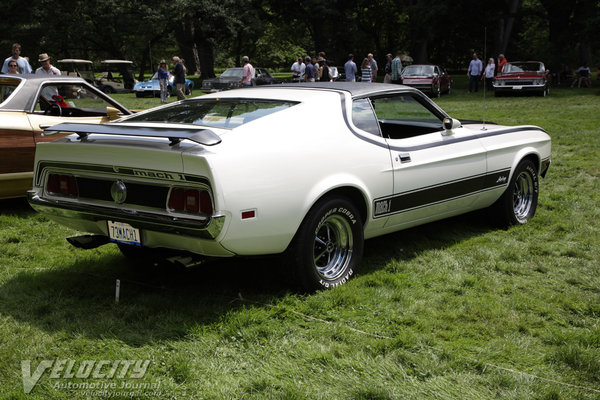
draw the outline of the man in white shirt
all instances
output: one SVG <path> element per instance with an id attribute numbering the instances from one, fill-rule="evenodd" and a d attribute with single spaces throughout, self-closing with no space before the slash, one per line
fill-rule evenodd
<path id="1" fill-rule="evenodd" d="M 37 75 L 41 75 L 60 76 L 61 74 L 60 70 L 59 70 L 50 64 L 50 58 L 47 53 L 43 53 L 39 55 L 39 62 L 43 65 L 37 69 L 35 73 Z"/>
<path id="2" fill-rule="evenodd" d="M 478 58 L 477 53 L 473 53 L 473 58 L 470 63 L 468 68 L 467 75 L 469 78 L 469 92 L 472 92 L 473 86 L 475 86 L 475 92 L 479 91 L 478 90 L 479 82 L 483 68 L 482 62 Z"/>
<path id="3" fill-rule="evenodd" d="M 304 74 L 305 66 L 303 62 L 301 57 L 299 57 L 296 62 L 292 65 L 291 69 L 292 73 L 292 81 L 295 82 L 299 82 Z"/>
<path id="4" fill-rule="evenodd" d="M 371 82 L 376 82 L 378 67 L 377 62 L 374 58 L 373 54 L 371 53 L 369 53 L 367 57 L 369 61 L 369 64 L 371 69 L 371 73 L 372 79 L 371 77 Z"/>

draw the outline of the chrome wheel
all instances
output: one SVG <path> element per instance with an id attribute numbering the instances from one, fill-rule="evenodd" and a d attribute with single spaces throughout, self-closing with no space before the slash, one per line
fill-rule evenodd
<path id="1" fill-rule="evenodd" d="M 313 248 L 313 262 L 318 274 L 322 279 L 330 281 L 338 279 L 347 269 L 349 263 L 352 258 L 353 248 L 353 236 L 351 227 L 347 219 L 340 215 L 331 215 L 323 221 L 316 231 Z"/>
<path id="2" fill-rule="evenodd" d="M 345 283 L 355 275 L 362 257 L 364 237 L 362 218 L 359 210 L 347 197 L 333 195 L 323 199 L 314 205 L 308 213 L 300 227 L 292 245 L 287 253 L 293 256 L 294 264 L 294 275 L 300 285 L 310 291 L 334 288 Z"/>
<path id="3" fill-rule="evenodd" d="M 534 184 L 532 176 L 525 170 L 520 173 L 514 182 L 513 197 L 513 208 L 515 217 L 519 222 L 523 222 L 527 221 L 533 204 Z"/>

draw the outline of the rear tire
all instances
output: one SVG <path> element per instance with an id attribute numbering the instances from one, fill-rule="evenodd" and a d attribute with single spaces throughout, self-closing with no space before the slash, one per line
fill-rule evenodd
<path id="1" fill-rule="evenodd" d="M 537 207 L 539 188 L 538 176 L 536 167 L 531 160 L 525 159 L 518 164 L 515 170 L 507 188 L 503 194 L 492 207 L 492 211 L 500 224 L 505 227 L 513 225 L 519 225 L 527 223 L 534 215 Z"/>
<path id="2" fill-rule="evenodd" d="M 360 261 L 362 257 L 364 237 L 363 232 L 363 223 L 356 207 L 345 197 L 338 196 L 323 199 L 311 209 L 302 224 L 295 238 L 291 248 L 291 255 L 294 259 L 295 275 L 301 286 L 308 291 L 330 289 L 345 283 L 356 273 Z"/>

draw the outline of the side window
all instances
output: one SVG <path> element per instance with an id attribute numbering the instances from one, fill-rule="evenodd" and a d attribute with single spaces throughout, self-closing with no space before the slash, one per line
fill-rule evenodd
<path id="1" fill-rule="evenodd" d="M 46 85 L 42 88 L 36 106 L 35 111 L 46 111 L 50 109 L 53 104 L 57 104 L 61 107 L 65 108 L 67 107 L 71 108 L 99 110 L 105 111 L 107 106 L 111 106 L 106 101 L 80 84 L 60 83 Z"/>
<path id="2" fill-rule="evenodd" d="M 443 128 L 443 116 L 438 114 L 416 98 L 409 94 L 400 94 L 391 96 L 372 98 L 371 101 L 377 117 L 378 122 L 384 137 L 391 139 L 402 139 L 439 131 Z"/>
<path id="3" fill-rule="evenodd" d="M 376 117 L 371 106 L 371 103 L 369 99 L 357 99 L 353 101 L 352 112 L 352 120 L 354 125 L 358 128 L 365 131 L 378 136 L 382 136 L 381 135 Z"/>

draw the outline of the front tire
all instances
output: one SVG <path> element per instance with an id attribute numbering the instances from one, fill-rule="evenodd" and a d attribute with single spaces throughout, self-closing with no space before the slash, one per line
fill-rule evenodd
<path id="1" fill-rule="evenodd" d="M 537 206 L 539 191 L 539 186 L 537 170 L 535 164 L 530 160 L 526 159 L 521 161 L 517 166 L 506 190 L 500 198 L 495 204 L 495 211 L 500 223 L 505 227 L 524 224 L 534 216 Z"/>
<path id="2" fill-rule="evenodd" d="M 363 223 L 357 209 L 347 198 L 339 196 L 325 199 L 316 204 L 310 211 L 303 222 L 294 240 L 291 253 L 294 260 L 296 277 L 303 288 L 309 291 L 328 289 L 344 284 L 356 273 L 360 261 L 362 257 L 364 237 L 363 232 Z"/>

